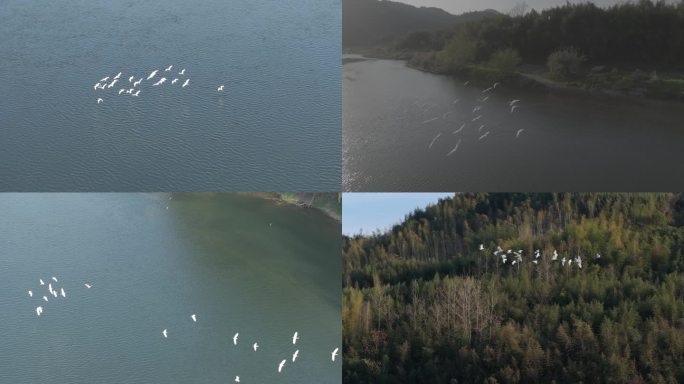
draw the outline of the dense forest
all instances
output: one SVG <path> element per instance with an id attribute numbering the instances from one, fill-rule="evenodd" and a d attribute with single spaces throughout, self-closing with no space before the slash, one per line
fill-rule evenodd
<path id="1" fill-rule="evenodd" d="M 570 194 L 500 194 L 464 193 L 412 213 L 386 233 L 343 238 L 343 303 L 344 383 L 684 383 L 684 276 L 680 273 L 684 268 L 684 194 Z"/>
<path id="2" fill-rule="evenodd" d="M 486 16 L 498 13 L 494 11 L 488 11 L 468 13 L 461 15 L 452 15 L 439 8 L 417 7 L 402 3 L 389 1 L 369 0 L 342 0 L 343 33 L 342 38 L 343 48 L 362 48 L 380 45 L 392 44 L 397 38 L 413 32 L 424 31 L 424 32 L 435 31 L 469 21 L 478 20 Z"/>

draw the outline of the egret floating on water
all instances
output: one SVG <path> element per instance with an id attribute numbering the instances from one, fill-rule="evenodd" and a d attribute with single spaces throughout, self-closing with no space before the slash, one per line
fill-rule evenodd
<path id="1" fill-rule="evenodd" d="M 525 129 L 519 129 L 516 134 L 516 140 L 524 130 Z"/>
<path id="2" fill-rule="evenodd" d="M 332 351 L 331 356 L 333 362 L 334 362 L 336 357 L 338 353 L 339 348 L 336 348 Z"/>
<path id="3" fill-rule="evenodd" d="M 97 104 L 99 104 L 103 102 L 103 99 L 102 98 L 98 98 L 97 100 Z"/>
<path id="4" fill-rule="evenodd" d="M 150 74 L 147 78 L 147 80 L 150 80 L 151 79 L 157 74 L 158 70 L 154 70 L 154 71 L 150 73 Z"/>
<path id="5" fill-rule="evenodd" d="M 37 316 L 40 316 L 42 314 L 43 310 L 44 309 L 40 306 L 39 305 L 36 309 Z"/>
<path id="6" fill-rule="evenodd" d="M 292 358 L 292 362 L 296 362 L 295 361 L 298 355 L 299 351 L 300 350 L 296 350 L 293 355 Z"/>
<path id="7" fill-rule="evenodd" d="M 237 345 L 237 341 L 239 336 L 239 333 L 236 333 L 233 337 L 234 346 L 235 345 Z"/>
<path id="8" fill-rule="evenodd" d="M 438 133 L 434 138 L 429 145 L 428 149 L 432 149 L 431 148 L 435 142 L 441 135 L 441 133 Z"/>
<path id="9" fill-rule="evenodd" d="M 217 89 L 218 92 L 220 92 L 224 90 L 224 85 L 220 85 Z"/>
<path id="10" fill-rule="evenodd" d="M 488 136 L 490 132 L 489 131 L 487 132 L 481 136 L 480 136 L 478 140 L 481 140 Z"/>
<path id="11" fill-rule="evenodd" d="M 32 291 L 30 290 L 28 290 L 28 293 L 31 298 L 33 295 Z"/>
<path id="12" fill-rule="evenodd" d="M 285 365 L 286 361 L 286 359 L 285 359 L 281 361 L 278 367 L 278 372 L 281 372 L 284 365 Z"/>
<path id="13" fill-rule="evenodd" d="M 171 71 L 171 70 L 173 67 L 173 65 L 171 65 L 165 69 L 166 72 Z"/>
<path id="14" fill-rule="evenodd" d="M 194 322 L 198 321 L 197 320 L 196 314 L 192 314 L 191 317 L 193 321 Z"/>
<path id="15" fill-rule="evenodd" d="M 183 83 L 182 87 L 186 87 L 189 83 L 190 79 L 185 79 L 187 80 Z"/>
<path id="16" fill-rule="evenodd" d="M 168 338 L 167 331 L 167 329 L 164 329 L 162 332 L 164 338 Z"/>
<path id="17" fill-rule="evenodd" d="M 298 334 L 298 332 L 295 332 L 293 336 L 292 341 L 293 345 L 296 344 L 297 340 L 299 339 Z"/>
<path id="18" fill-rule="evenodd" d="M 253 350 L 256 352 L 258 348 L 259 347 L 257 342 L 256 341 L 253 345 Z"/>
<path id="19" fill-rule="evenodd" d="M 240 380 L 239 376 L 236 376 L 235 378 L 235 382 L 240 382 Z"/>

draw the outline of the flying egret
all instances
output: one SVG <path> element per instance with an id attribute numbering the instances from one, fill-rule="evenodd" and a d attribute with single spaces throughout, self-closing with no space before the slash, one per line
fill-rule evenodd
<path id="1" fill-rule="evenodd" d="M 97 104 L 99 104 L 103 102 L 103 99 L 102 98 L 98 98 L 97 100 Z"/>
<path id="2" fill-rule="evenodd" d="M 332 352 L 331 355 L 333 363 L 334 362 L 336 357 L 338 353 L 339 348 L 335 348 Z"/>
<path id="3" fill-rule="evenodd" d="M 297 340 L 299 339 L 298 334 L 298 332 L 295 332 L 292 338 L 292 341 L 293 345 L 296 344 Z"/>
<path id="4" fill-rule="evenodd" d="M 183 69 L 179 72 L 179 75 L 184 75 L 185 73 L 185 68 Z"/>
<path id="5" fill-rule="evenodd" d="M 191 317 L 193 321 L 194 322 L 198 321 L 197 320 L 196 314 L 192 314 Z"/>
<path id="6" fill-rule="evenodd" d="M 164 338 L 168 338 L 167 331 L 167 329 L 164 329 L 162 332 Z"/>
<path id="7" fill-rule="evenodd" d="M 172 85 L 176 83 L 178 80 L 178 78 L 174 78 L 171 82 Z"/>
<path id="8" fill-rule="evenodd" d="M 135 88 L 131 88 L 127 90 L 126 93 L 128 94 L 132 94 L 132 93 L 134 89 Z"/>
<path id="9" fill-rule="evenodd" d="M 296 350 L 293 355 L 292 358 L 292 362 L 296 362 L 295 361 L 298 355 L 299 351 L 300 350 Z"/>
<path id="10" fill-rule="evenodd" d="M 217 89 L 218 92 L 222 92 L 224 89 L 224 85 L 220 85 Z"/>
<path id="11" fill-rule="evenodd" d="M 487 124 L 483 124 L 478 128 L 478 132 L 482 132 L 481 131 L 486 125 Z"/>
<path id="12" fill-rule="evenodd" d="M 132 96 L 137 96 L 135 97 L 139 96 L 140 90 L 138 90 L 138 91 L 132 94 Z"/>
<path id="13" fill-rule="evenodd" d="M 489 92 L 494 89 L 494 87 L 490 87 L 488 88 L 483 90 L 482 93 L 486 93 Z"/>
<path id="14" fill-rule="evenodd" d="M 183 83 L 182 87 L 186 87 L 189 83 L 190 79 L 185 79 L 187 80 Z"/>
<path id="15" fill-rule="evenodd" d="M 101 79 L 100 82 L 104 82 L 108 81 L 109 77 L 109 76 L 106 77 Z"/>
<path id="16" fill-rule="evenodd" d="M 439 119 L 440 118 L 436 117 L 434 118 L 433 118 L 423 121 L 422 124 L 427 124 L 431 122 L 435 121 Z"/>
<path id="17" fill-rule="evenodd" d="M 140 79 L 134 82 L 133 85 L 135 87 L 141 83 L 143 79 L 141 77 Z"/>
<path id="18" fill-rule="evenodd" d="M 85 283 L 84 286 L 88 289 L 89 289 L 93 286 L 87 283 Z"/>
<path id="19" fill-rule="evenodd" d="M 32 291 L 30 290 L 28 290 L 28 293 L 31 298 L 33 295 Z"/>
<path id="20" fill-rule="evenodd" d="M 285 365 L 286 361 L 286 359 L 285 359 L 281 361 L 278 367 L 278 372 L 281 372 L 284 365 Z"/>
<path id="21" fill-rule="evenodd" d="M 154 70 L 154 71 L 150 73 L 150 74 L 147 78 L 147 80 L 150 80 L 151 79 L 157 74 L 158 70 Z"/>
<path id="22" fill-rule="evenodd" d="M 489 96 L 485 96 L 484 98 L 478 100 L 481 102 L 486 102 L 489 98 Z"/>
<path id="23" fill-rule="evenodd" d="M 463 123 L 460 128 L 453 132 L 453 134 L 459 133 L 460 132 L 465 128 L 466 124 L 467 123 Z"/>
<path id="24" fill-rule="evenodd" d="M 258 348 L 259 347 L 257 342 L 256 341 L 253 345 L 253 350 L 256 352 Z"/>
<path id="25" fill-rule="evenodd" d="M 165 69 L 166 72 L 171 71 L 171 70 L 173 67 L 173 65 L 171 65 Z"/>
<path id="26" fill-rule="evenodd" d="M 53 295 L 55 299 L 56 297 L 57 299 L 58 295 L 57 291 L 52 291 L 52 295 Z"/>
<path id="27" fill-rule="evenodd" d="M 122 89 L 119 90 L 118 94 L 120 95 L 126 90 L 122 88 Z"/>
<path id="28" fill-rule="evenodd" d="M 119 80 L 115 78 L 108 86 L 107 84 L 107 88 L 112 88 Z"/>
<path id="29" fill-rule="evenodd" d="M 94 85 L 94 89 L 97 90 L 100 86 L 102 84 L 98 83 Z"/>
<path id="30" fill-rule="evenodd" d="M 60 289 L 61 293 L 61 294 L 63 298 L 66 297 L 65 292 L 63 288 Z"/>
<path id="31" fill-rule="evenodd" d="M 472 113 L 474 113 L 482 109 L 482 106 L 478 106 L 480 105 L 476 106 L 475 106 L 472 111 Z"/>
<path id="32" fill-rule="evenodd" d="M 469 85 L 469 83 L 471 82 L 468 81 L 464 82 L 463 86 L 464 85 L 465 86 Z"/>
<path id="33" fill-rule="evenodd" d="M 480 136 L 478 140 L 481 140 L 488 136 L 490 132 L 489 131 L 487 132 L 481 136 Z"/>
<path id="34" fill-rule="evenodd" d="M 45 284 L 43 280 L 41 279 L 39 279 L 41 287 L 42 286 L 46 285 Z"/>
<path id="35" fill-rule="evenodd" d="M 472 122 L 474 122 L 480 119 L 481 117 L 482 119 L 482 115 L 478 115 L 478 116 L 472 119 Z"/>
<path id="36" fill-rule="evenodd" d="M 236 376 L 235 378 L 235 382 L 240 382 L 240 380 L 239 376 Z"/>
<path id="37" fill-rule="evenodd" d="M 435 142 L 441 135 L 441 133 L 438 133 L 434 138 L 429 145 L 428 149 L 432 149 L 431 148 Z"/>
<path id="38" fill-rule="evenodd" d="M 43 296 L 43 300 L 46 302 L 48 302 L 48 300 L 47 296 Z"/>
<path id="39" fill-rule="evenodd" d="M 510 113 L 513 113 L 518 107 L 518 105 L 513 105 L 511 108 Z"/>
<path id="40" fill-rule="evenodd" d="M 120 72 L 112 79 L 117 80 L 118 80 L 122 74 L 122 72 Z"/>
<path id="41" fill-rule="evenodd" d="M 236 333 L 233 337 L 234 346 L 235 345 L 237 345 L 237 340 L 239 336 L 239 333 Z"/>
<path id="42" fill-rule="evenodd" d="M 519 99 L 515 99 L 511 101 L 510 100 L 509 106 L 511 106 L 511 107 L 515 104 L 521 101 Z"/>
<path id="43" fill-rule="evenodd" d="M 128 80 L 130 84 L 132 81 L 133 83 L 133 78 L 134 80 L 135 76 L 130 76 Z"/>
<path id="44" fill-rule="evenodd" d="M 51 283 L 49 283 L 48 286 L 48 291 L 52 294 L 53 291 Z"/>
<path id="45" fill-rule="evenodd" d="M 516 140 L 524 130 L 525 129 L 519 129 L 516 134 Z"/>
<path id="46" fill-rule="evenodd" d="M 42 314 L 43 310 L 44 309 L 40 306 L 39 305 L 36 309 L 37 316 L 40 316 Z"/>

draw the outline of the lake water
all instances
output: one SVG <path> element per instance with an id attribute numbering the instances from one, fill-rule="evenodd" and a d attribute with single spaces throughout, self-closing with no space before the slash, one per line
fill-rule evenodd
<path id="1" fill-rule="evenodd" d="M 684 179 L 671 171 L 684 162 L 684 104 L 582 95 L 573 96 L 553 94 L 538 90 L 522 90 L 499 87 L 489 93 L 482 93 L 484 86 L 464 85 L 465 80 L 430 74 L 408 68 L 402 61 L 380 60 L 350 61 L 343 65 L 343 190 L 348 191 L 466 191 L 470 190 L 583 191 L 684 190 Z M 520 98 L 519 108 L 511 114 L 509 102 Z M 353 55 L 344 55 L 349 59 L 359 58 Z M 459 142 L 458 149 L 447 157 Z M 473 114 L 476 106 L 483 107 Z M 516 138 L 519 129 L 525 129 Z"/>
<path id="2" fill-rule="evenodd" d="M 229 383 L 239 374 L 242 383 L 341 383 L 341 359 L 331 362 L 331 350 L 341 346 L 340 225 L 320 212 L 275 204 L 270 201 L 242 195 L 190 195 L 144 194 L 0 194 L 0 341 L 0 383 Z M 42 301 L 48 289 L 39 285 L 39 278 L 65 289 L 66 297 Z M 288 359 L 282 373 L 276 372 L 281 359 Z M 290 355 L 299 348 L 299 358 L 292 364 Z M 300 340 L 292 346 L 293 331 L 298 331 Z M 45 309 L 39 318 L 34 311 L 39 304 Z M 235 332 L 239 332 L 237 347 L 231 341 Z M 251 348 L 255 340 L 260 345 L 256 352 Z M 162 330 L 168 328 L 168 338 L 163 338 Z M 197 313 L 196 324 L 189 316 Z"/>
<path id="3" fill-rule="evenodd" d="M 0 10 L 0 191 L 202 191 L 206 190 L 265 191 L 280 190 L 339 191 L 341 174 L 340 153 L 341 79 L 341 8 L 339 0 L 193 0 L 2 0 Z M 130 89 L 129 76 L 146 77 L 156 68 L 161 72 L 154 78 L 139 85 L 139 97 L 118 93 L 120 87 Z M 93 90 L 98 80 L 108 76 L 110 81 L 119 72 L 123 72 L 118 84 L 107 90 Z M 164 75 L 169 81 L 157 87 L 151 84 Z M 191 81 L 186 88 L 180 86 L 188 77 Z M 218 85 L 225 84 L 224 92 L 217 92 Z M 172 86 L 171 78 L 181 78 Z M 163 70 L 173 64 L 172 72 Z"/>

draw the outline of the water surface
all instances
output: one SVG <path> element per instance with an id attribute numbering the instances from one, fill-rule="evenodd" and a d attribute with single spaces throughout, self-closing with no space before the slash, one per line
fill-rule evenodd
<path id="1" fill-rule="evenodd" d="M 343 68 L 343 189 L 347 191 L 408 191 L 467 190 L 586 191 L 678 190 L 684 188 L 684 179 L 673 173 L 673 169 L 684 162 L 684 104 L 588 95 L 560 95 L 541 91 L 499 88 L 483 94 L 483 86 L 464 85 L 465 80 L 425 73 L 406 67 L 404 62 L 387 60 L 346 61 Z M 519 108 L 511 114 L 509 103 L 520 98 Z M 472 113 L 478 105 L 483 109 Z M 352 60 L 359 56 L 344 56 Z M 459 142 L 458 149 L 449 156 Z M 464 130 L 455 133 L 465 124 Z"/>
<path id="2" fill-rule="evenodd" d="M 340 181 L 340 37 L 341 13 L 339 0 L 295 0 L 289 1 L 209 0 L 193 1 L 171 0 L 5 0 L 0 3 L 0 131 L 0 191 L 203 191 L 207 190 L 260 191 L 285 190 L 302 191 L 339 190 Z M 119 86 L 130 87 L 128 76 L 145 77 L 157 68 L 170 82 L 154 88 L 151 81 L 142 83 L 140 96 L 118 95 Z M 107 76 L 111 78 L 123 71 L 121 82 L 106 91 L 92 89 L 97 81 Z M 186 88 L 179 87 L 186 77 L 192 80 Z M 171 78 L 180 77 L 180 83 L 170 85 Z M 217 92 L 218 85 L 225 84 L 225 92 Z M 185 76 L 177 75 L 181 68 L 186 68 Z M 174 71 L 163 72 L 171 64 Z"/>
<path id="3" fill-rule="evenodd" d="M 227 383 L 239 375 L 243 383 L 340 383 L 341 361 L 331 362 L 330 352 L 341 343 L 340 306 L 340 225 L 317 211 L 283 206 L 252 197 L 229 195 L 178 195 L 154 194 L 0 194 L 0 292 L 0 383 Z M 54 287 L 65 287 L 66 297 L 43 302 L 41 298 L 48 289 L 39 285 L 39 277 L 47 282 L 53 275 L 60 281 Z M 276 371 L 279 361 L 288 359 L 282 374 Z M 295 349 L 301 350 L 295 364 L 289 360 Z M 291 339 L 295 329 L 301 338 L 294 347 Z M 39 304 L 45 308 L 42 316 L 36 317 L 35 309 Z M 231 342 L 235 332 L 240 332 L 237 347 Z M 260 344 L 256 353 L 251 349 L 255 340 Z M 192 312 L 199 316 L 196 324 L 190 318 Z M 168 329 L 168 339 L 162 338 L 162 329 Z M 92 289 L 85 289 L 84 282 L 92 283 Z M 33 299 L 26 293 L 33 289 Z"/>

